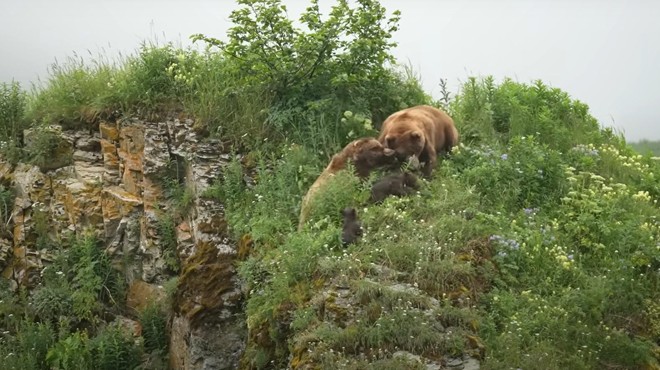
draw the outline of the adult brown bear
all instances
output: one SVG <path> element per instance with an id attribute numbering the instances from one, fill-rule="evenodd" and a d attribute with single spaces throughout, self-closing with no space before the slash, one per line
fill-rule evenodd
<path id="1" fill-rule="evenodd" d="M 307 194 L 302 199 L 298 230 L 302 229 L 309 213 L 312 198 L 324 184 L 338 172 L 346 168 L 349 161 L 353 163 L 358 177 L 363 178 L 368 177 L 371 171 L 377 167 L 389 164 L 394 157 L 394 150 L 386 148 L 376 139 L 368 137 L 358 139 L 353 141 L 344 147 L 339 153 L 335 154 L 329 164 L 308 190 Z"/>
<path id="2" fill-rule="evenodd" d="M 458 145 L 459 135 L 452 118 L 440 109 L 426 105 L 421 105 L 402 110 L 392 114 L 383 122 L 378 140 L 387 148 L 395 150 L 398 159 L 405 159 L 413 155 L 417 157 L 420 163 L 425 162 L 422 172 L 425 176 L 430 177 L 433 168 L 437 160 L 437 155 L 441 153 L 447 153 L 451 151 L 452 147 Z"/>

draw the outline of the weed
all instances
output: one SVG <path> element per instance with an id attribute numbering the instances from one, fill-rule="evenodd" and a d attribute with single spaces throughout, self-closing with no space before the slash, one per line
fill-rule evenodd
<path id="1" fill-rule="evenodd" d="M 108 325 L 94 338 L 91 341 L 91 350 L 93 362 L 92 368 L 97 369 L 133 369 L 139 365 L 142 348 L 136 345 L 133 338 L 118 325 Z"/>
<path id="2" fill-rule="evenodd" d="M 158 351 L 166 353 L 169 341 L 169 336 L 167 330 L 167 318 L 160 304 L 156 303 L 151 303 L 140 312 L 139 319 L 142 329 L 142 335 L 144 339 L 144 347 L 147 352 Z"/>

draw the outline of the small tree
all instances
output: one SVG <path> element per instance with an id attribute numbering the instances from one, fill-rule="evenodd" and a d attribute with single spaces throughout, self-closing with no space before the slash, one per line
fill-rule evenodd
<path id="1" fill-rule="evenodd" d="M 236 62 L 234 66 L 248 83 L 263 84 L 275 93 L 279 101 L 294 99 L 308 100 L 324 95 L 331 88 L 344 87 L 349 82 L 355 86 L 386 74 L 385 63 L 394 61 L 388 50 L 397 45 L 391 40 L 392 33 L 398 29 L 399 12 L 395 11 L 389 19 L 384 8 L 375 0 L 358 0 L 355 8 L 350 7 L 347 0 L 339 0 L 329 13 L 327 20 L 323 21 L 317 0 L 312 0 L 311 4 L 301 16 L 299 21 L 306 26 L 307 31 L 296 28 L 288 17 L 285 6 L 278 0 L 237 0 L 243 7 L 232 12 L 230 18 L 235 25 L 228 31 L 228 42 L 198 34 L 192 36 L 193 41 L 202 40 L 218 48 L 229 58 Z"/>
<path id="2" fill-rule="evenodd" d="M 267 123 L 286 136 L 319 151 L 346 144 L 351 136 L 371 134 L 371 125 L 365 125 L 365 132 L 355 132 L 355 128 L 341 123 L 344 112 L 349 111 L 372 119 L 376 125 L 392 112 L 410 105 L 429 102 L 416 79 L 392 71 L 394 60 L 389 50 L 396 45 L 391 36 L 398 28 L 400 13 L 395 10 L 390 16 L 377 0 L 357 0 L 353 6 L 346 0 L 338 0 L 326 16 L 321 15 L 318 0 L 313 0 L 299 18 L 302 27 L 297 27 L 288 16 L 286 8 L 279 0 L 238 0 L 241 8 L 232 12 L 230 18 L 234 25 L 228 32 L 227 40 L 223 41 L 200 34 L 192 35 L 193 41 L 205 41 L 209 48 L 217 47 L 226 63 L 223 67 L 230 69 L 238 88 L 233 90 L 244 91 L 246 86 L 256 87 L 270 97 Z"/>

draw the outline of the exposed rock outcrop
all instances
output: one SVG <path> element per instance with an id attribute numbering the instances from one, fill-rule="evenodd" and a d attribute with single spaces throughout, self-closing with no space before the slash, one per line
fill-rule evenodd
<path id="1" fill-rule="evenodd" d="M 147 122 L 133 119 L 100 123 L 98 132 L 64 131 L 55 126 L 48 128 L 48 134 L 54 137 L 51 156 L 37 165 L 21 164 L 14 167 L 0 161 L 0 184 L 12 184 L 16 196 L 11 214 L 10 231 L 0 236 L 0 264 L 5 278 L 9 278 L 15 285 L 32 286 L 38 282 L 40 270 L 51 260 L 51 247 L 69 236 L 91 229 L 104 241 L 107 253 L 112 256 L 114 266 L 124 273 L 128 286 L 128 308 L 140 312 L 150 301 L 162 299 L 165 295 L 162 284 L 178 274 L 173 264 L 180 265 L 180 276 L 174 299 L 170 353 L 170 366 L 175 369 L 225 369 L 236 368 L 245 343 L 245 322 L 240 311 L 241 293 L 235 274 L 236 246 L 228 239 L 223 206 L 217 200 L 205 198 L 202 194 L 222 172 L 230 157 L 218 142 L 198 140 L 192 129 L 192 121 Z M 163 184 L 165 178 L 185 186 L 191 205 L 175 216 L 167 201 Z M 40 144 L 36 132 L 26 132 L 26 143 L 33 152 Z M 176 235 L 162 235 L 162 224 L 171 222 Z M 177 174 L 171 177 L 172 167 Z"/>

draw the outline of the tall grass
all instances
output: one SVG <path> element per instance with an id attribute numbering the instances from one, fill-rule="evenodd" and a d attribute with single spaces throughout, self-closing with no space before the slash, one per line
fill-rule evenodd
<path id="1" fill-rule="evenodd" d="M 63 63 L 55 62 L 49 67 L 49 76 L 45 86 L 35 86 L 26 115 L 28 120 L 37 124 L 60 124 L 66 128 L 84 128 L 90 123 L 96 122 L 102 112 L 113 109 L 106 104 L 112 91 L 110 87 L 117 74 L 117 68 L 102 60 L 94 61 L 90 66 L 79 54 L 67 58 Z"/>

